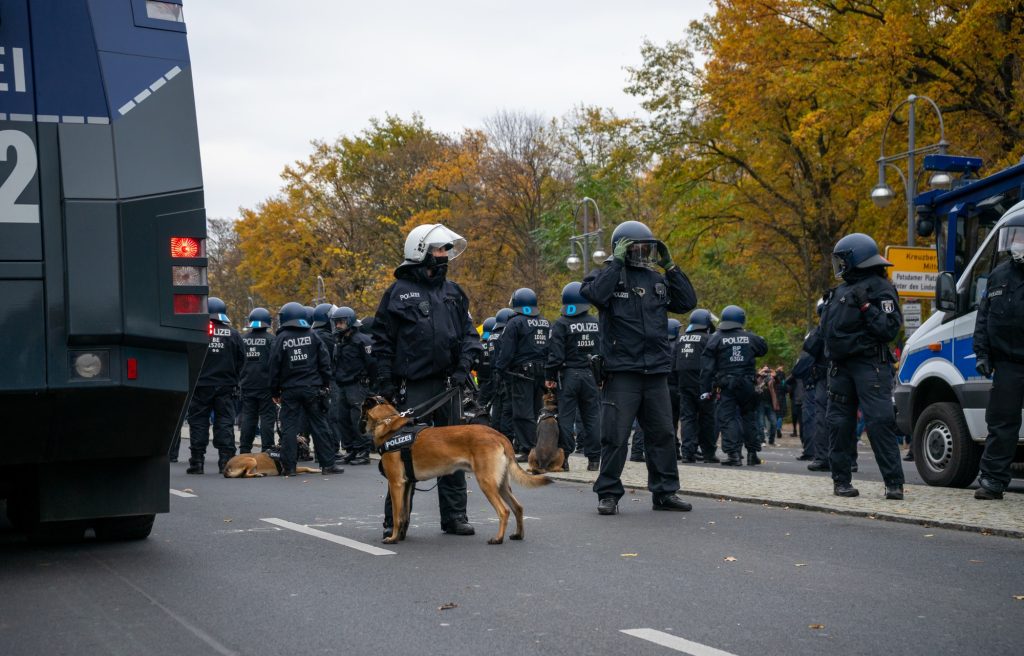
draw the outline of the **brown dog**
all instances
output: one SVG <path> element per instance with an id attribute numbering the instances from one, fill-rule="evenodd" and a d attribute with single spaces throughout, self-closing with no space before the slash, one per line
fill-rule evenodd
<path id="1" fill-rule="evenodd" d="M 509 539 L 520 540 L 524 537 L 523 507 L 511 492 L 510 479 L 525 487 L 536 487 L 548 484 L 552 481 L 544 476 L 530 476 L 515 462 L 515 454 L 509 442 L 502 434 L 487 426 L 472 424 L 455 426 L 426 428 L 420 431 L 411 447 L 413 470 L 418 480 L 425 480 L 451 474 L 457 471 L 472 471 L 482 492 L 495 509 L 499 517 L 499 532 L 488 544 L 502 544 L 509 518 L 508 503 L 515 515 L 518 530 Z M 415 482 L 407 477 L 400 450 L 382 453 L 381 465 L 388 482 L 394 521 L 392 532 L 383 542 L 392 544 L 404 539 L 409 524 L 412 492 Z M 378 448 L 390 437 L 412 421 L 402 415 L 382 397 L 367 399 L 365 414 L 367 431 L 373 436 L 374 446 Z"/>
<path id="2" fill-rule="evenodd" d="M 223 475 L 227 478 L 247 478 L 271 476 L 278 476 L 279 472 L 274 460 L 265 452 L 258 453 L 240 454 L 231 458 L 225 465 Z M 295 468 L 297 473 L 319 473 L 318 469 L 307 467 L 299 466 Z"/>
<path id="3" fill-rule="evenodd" d="M 566 456 L 563 449 L 559 448 L 559 426 L 557 416 L 557 398 L 553 391 L 549 391 L 543 397 L 544 406 L 537 427 L 537 440 L 536 447 L 530 451 L 528 458 L 528 471 L 533 474 L 538 474 L 549 472 L 562 471 Z"/>

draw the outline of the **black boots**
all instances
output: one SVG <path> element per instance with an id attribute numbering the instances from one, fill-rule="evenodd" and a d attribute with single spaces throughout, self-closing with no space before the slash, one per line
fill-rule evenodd
<path id="1" fill-rule="evenodd" d="M 742 459 L 740 453 L 736 453 L 732 454 L 726 454 L 726 459 L 721 461 L 721 466 L 742 466 Z"/>
<path id="2" fill-rule="evenodd" d="M 904 500 L 904 491 L 902 485 L 887 485 L 885 487 L 885 499 L 894 500 Z"/>
<path id="3" fill-rule="evenodd" d="M 1003 500 L 1003 491 L 997 487 L 998 484 L 992 481 L 981 478 L 979 481 L 979 489 L 974 493 L 974 498 L 980 500 Z"/>
<path id="4" fill-rule="evenodd" d="M 588 459 L 587 471 L 599 471 L 600 460 L 598 459 Z"/>
<path id="5" fill-rule="evenodd" d="M 607 497 L 599 499 L 598 509 L 599 515 L 612 515 L 617 514 L 617 500 L 613 497 Z"/>
<path id="6" fill-rule="evenodd" d="M 339 474 L 344 473 L 344 468 L 339 464 L 336 463 L 328 467 L 321 467 L 321 475 L 328 475 Z"/>
<path id="7" fill-rule="evenodd" d="M 806 466 L 809 471 L 830 471 L 830 464 L 827 462 L 819 460 L 815 460 Z"/>
<path id="8" fill-rule="evenodd" d="M 653 510 L 662 511 L 674 511 L 685 512 L 689 511 L 693 508 L 690 503 L 684 501 L 674 494 L 663 497 L 653 499 Z"/>
<path id="9" fill-rule="evenodd" d="M 186 470 L 186 474 L 200 475 L 204 474 L 204 463 L 202 460 L 198 460 L 190 459 L 188 468 Z"/>
<path id="10" fill-rule="evenodd" d="M 749 451 L 747 453 L 747 465 L 760 465 L 764 462 L 758 457 L 757 452 Z"/>
<path id="11" fill-rule="evenodd" d="M 442 522 L 441 526 L 444 533 L 462 536 L 471 536 L 475 534 L 475 528 L 468 522 L 468 518 L 464 515 L 461 515 Z"/>
<path id="12" fill-rule="evenodd" d="M 351 459 L 346 458 L 345 462 L 349 464 L 354 466 L 361 465 L 368 465 L 370 461 L 369 451 L 361 451 L 356 453 L 355 453 Z"/>
<path id="13" fill-rule="evenodd" d="M 838 482 L 834 484 L 834 495 L 845 497 L 858 497 L 860 492 L 849 483 L 840 483 Z"/>

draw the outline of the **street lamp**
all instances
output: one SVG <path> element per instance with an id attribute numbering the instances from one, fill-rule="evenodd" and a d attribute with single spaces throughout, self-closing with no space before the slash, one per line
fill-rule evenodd
<path id="1" fill-rule="evenodd" d="M 886 184 L 885 175 L 886 167 L 890 166 L 900 173 L 904 186 L 907 214 L 907 246 L 915 246 L 915 201 L 916 191 L 915 156 L 922 154 L 933 153 L 946 154 L 949 144 L 945 139 L 943 117 L 936 103 L 928 97 L 911 94 L 891 112 L 883 130 L 881 142 L 881 155 L 877 161 L 878 167 L 878 183 L 871 191 L 871 199 L 878 208 L 888 207 L 894 197 L 894 191 Z M 937 143 L 917 148 L 915 146 L 916 119 L 915 108 L 917 99 L 927 101 L 938 117 L 941 137 Z M 885 155 L 885 143 L 887 131 L 896 114 L 904 105 L 909 105 L 908 136 L 908 147 L 906 152 L 889 156 Z M 940 171 L 931 177 L 932 186 L 952 185 L 952 178 L 946 174 L 942 175 Z M 907 159 L 907 169 L 905 177 L 902 171 L 892 163 L 903 159 Z"/>
<path id="2" fill-rule="evenodd" d="M 573 218 L 573 234 L 570 238 L 570 253 L 565 261 L 566 267 L 573 271 L 578 271 L 582 263 L 585 277 L 591 268 L 591 258 L 595 265 L 601 265 L 608 256 L 601 246 L 603 228 L 599 209 L 596 202 L 588 197 L 584 197 L 575 206 Z M 582 229 L 580 233 L 576 232 L 582 208 Z M 594 216 L 592 221 L 590 214 L 590 205 L 593 206 Z M 591 243 L 595 246 L 595 250 L 590 253 Z"/>

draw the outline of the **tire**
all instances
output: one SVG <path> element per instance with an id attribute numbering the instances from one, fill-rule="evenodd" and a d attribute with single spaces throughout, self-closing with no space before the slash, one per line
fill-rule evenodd
<path id="1" fill-rule="evenodd" d="M 960 406 L 952 402 L 941 402 L 929 405 L 919 417 L 915 425 L 912 446 L 917 470 L 924 481 L 931 486 L 964 488 L 970 485 L 978 475 L 980 460 L 983 448 L 972 440 Z"/>
<path id="2" fill-rule="evenodd" d="M 94 528 L 97 539 L 107 541 L 125 541 L 146 539 L 151 533 L 155 519 L 155 514 L 123 517 L 105 518 L 96 520 Z"/>

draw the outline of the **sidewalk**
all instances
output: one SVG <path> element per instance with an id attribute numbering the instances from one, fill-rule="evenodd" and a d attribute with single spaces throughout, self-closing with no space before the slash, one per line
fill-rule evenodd
<path id="1" fill-rule="evenodd" d="M 855 498 L 843 498 L 832 495 L 832 483 L 828 475 L 812 476 L 752 471 L 745 466 L 738 469 L 710 465 L 680 467 L 681 495 L 713 498 L 832 513 L 975 532 L 1024 539 L 1024 494 L 1007 494 L 1003 501 L 978 501 L 973 498 L 973 490 L 934 487 L 922 485 L 905 485 L 905 501 L 884 500 L 882 483 L 853 480 L 862 495 Z M 586 459 L 572 457 L 569 471 L 549 475 L 552 479 L 592 484 L 598 473 L 585 471 Z M 647 491 L 647 470 L 643 463 L 627 462 L 621 478 L 625 487 Z M 697 511 L 701 508 L 699 502 L 694 504 Z"/>

